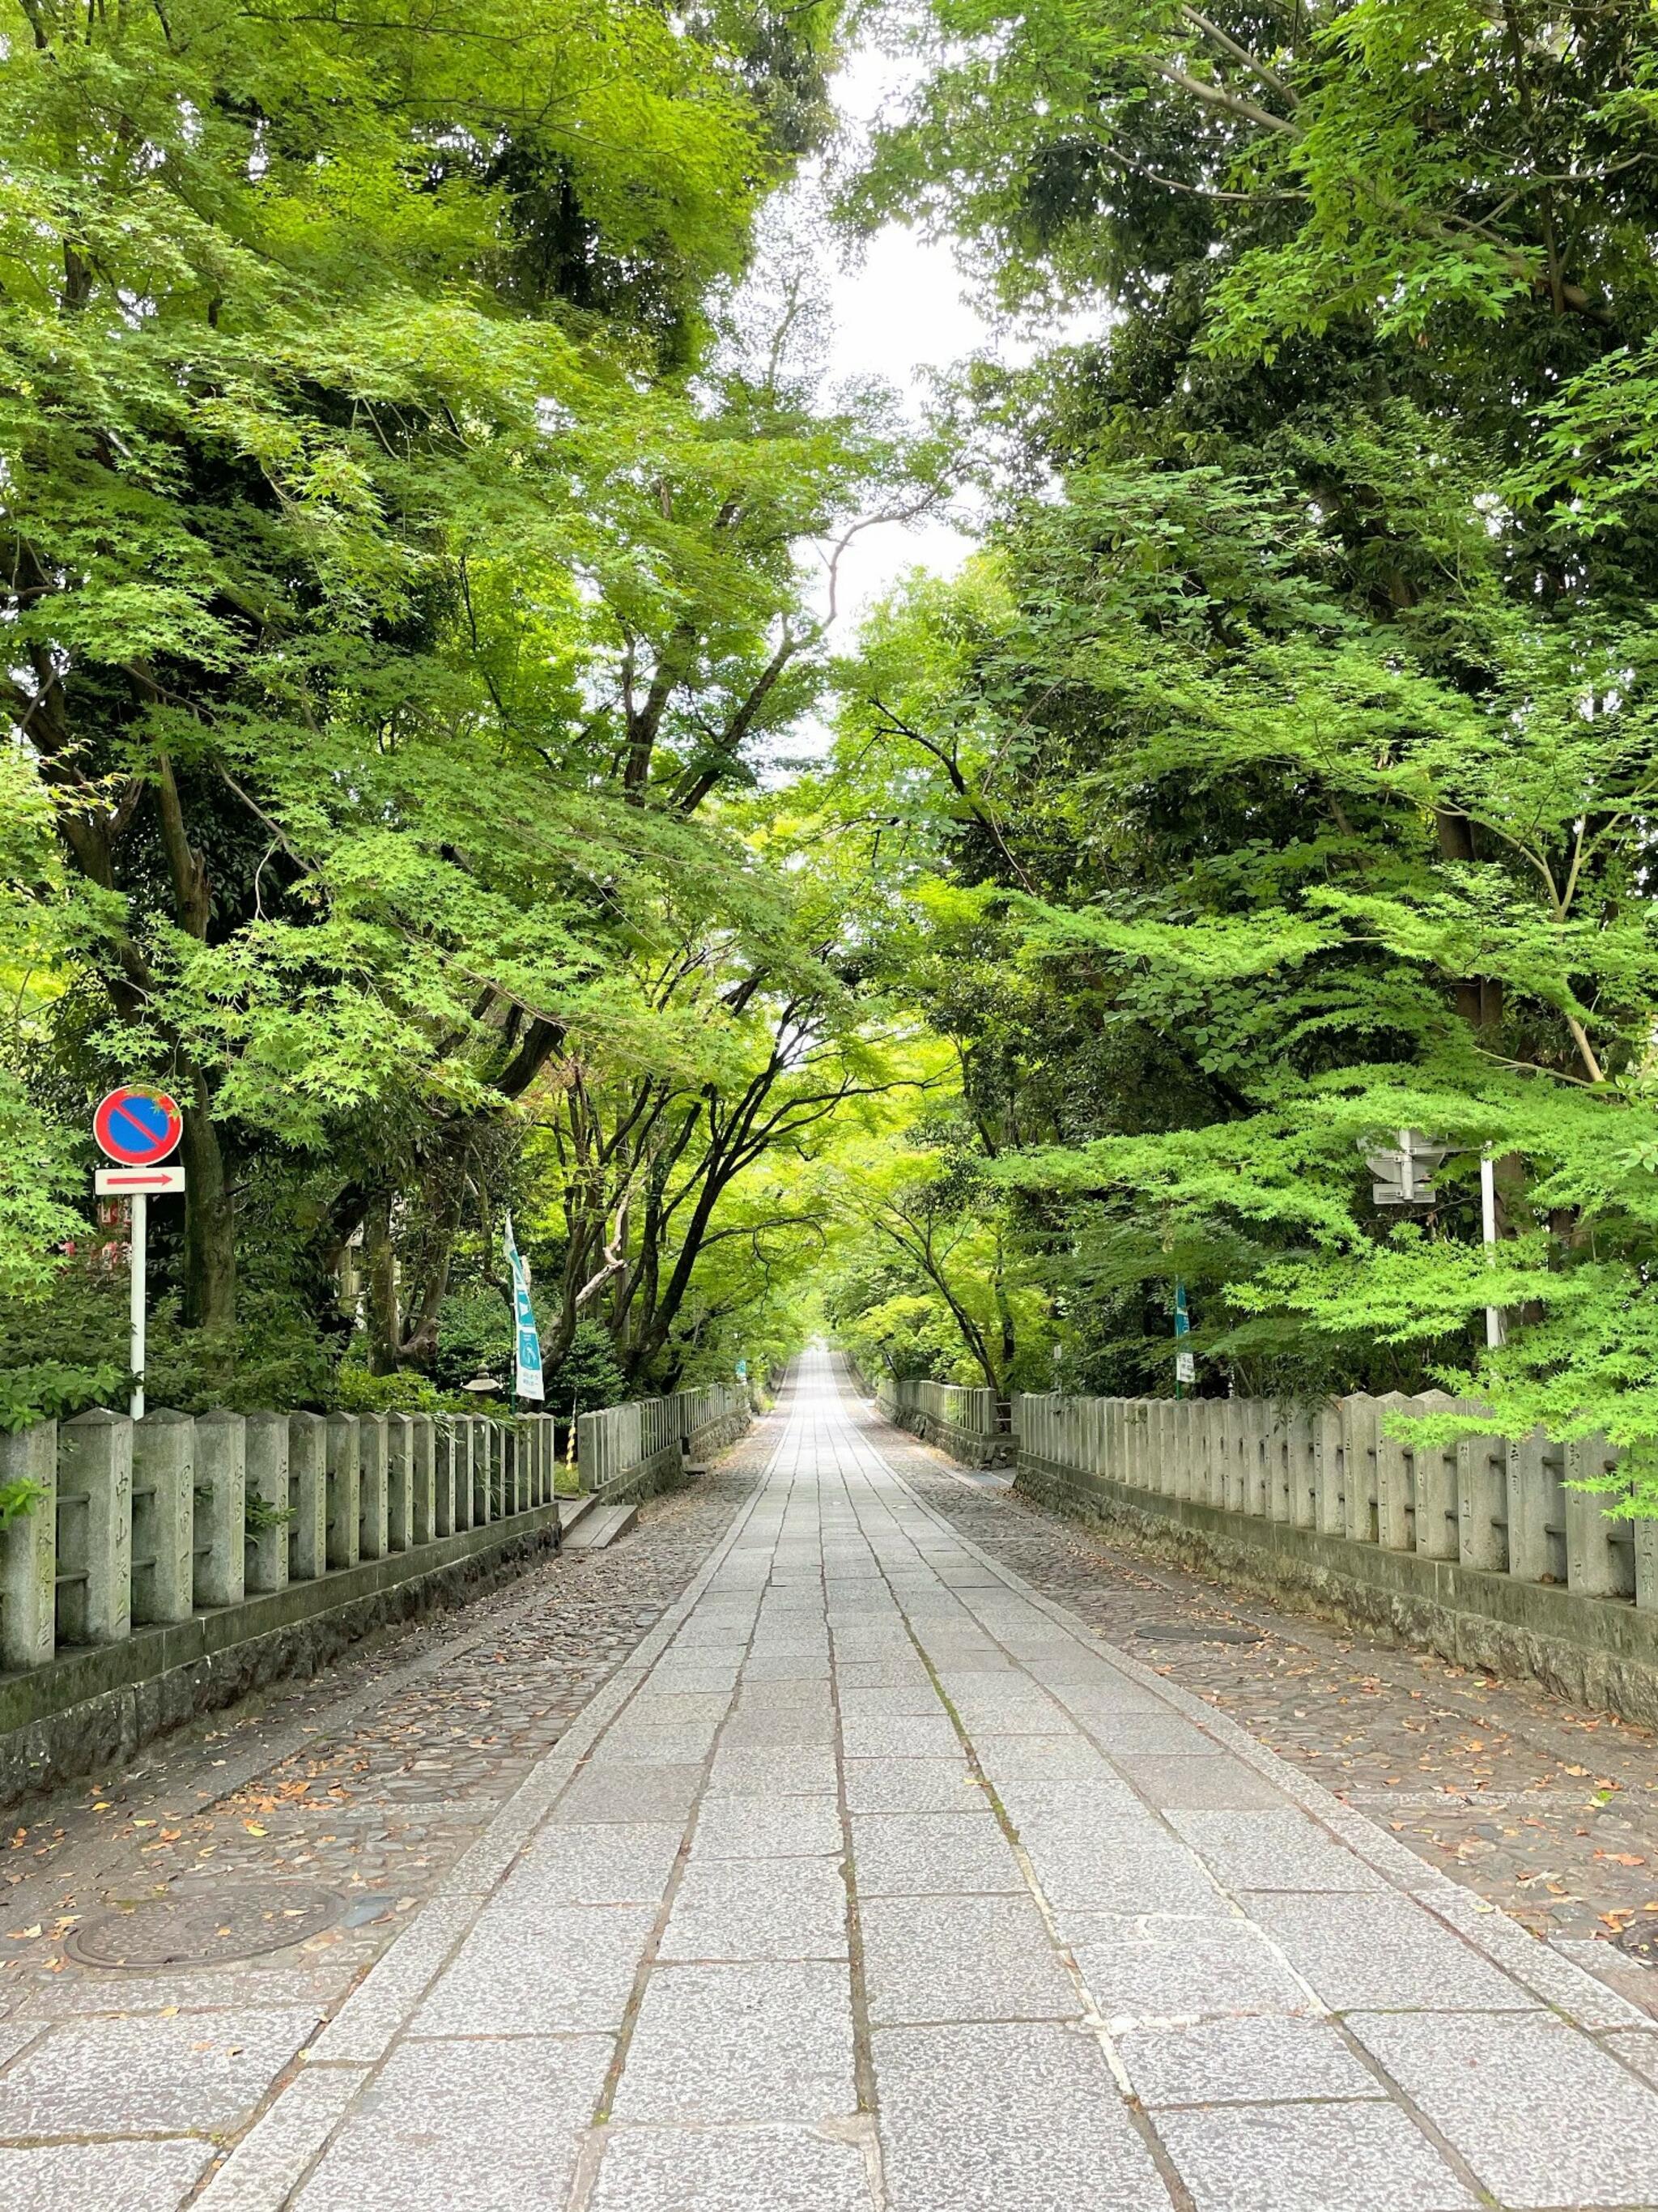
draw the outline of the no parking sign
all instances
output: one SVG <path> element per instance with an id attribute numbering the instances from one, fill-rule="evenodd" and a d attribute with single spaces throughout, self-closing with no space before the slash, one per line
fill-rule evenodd
<path id="1" fill-rule="evenodd" d="M 130 1406 L 135 1419 L 144 1412 L 145 1324 L 145 1276 L 147 1260 L 147 1201 L 149 1194 L 182 1194 L 186 1184 L 183 1165 L 165 1165 L 183 1136 L 183 1117 L 173 1097 L 152 1085 L 128 1083 L 107 1093 L 94 1109 L 94 1133 L 97 1145 L 113 1165 L 94 1172 L 94 1188 L 100 1195 L 124 1194 L 131 1199 L 130 1279 L 130 1361 L 134 1379 Z"/>
<path id="2" fill-rule="evenodd" d="M 180 1141 L 184 1127 L 180 1109 L 169 1094 L 150 1086 L 124 1085 L 106 1094 L 94 1111 L 94 1137 L 107 1158 L 123 1168 L 151 1168 L 167 1158 Z"/>

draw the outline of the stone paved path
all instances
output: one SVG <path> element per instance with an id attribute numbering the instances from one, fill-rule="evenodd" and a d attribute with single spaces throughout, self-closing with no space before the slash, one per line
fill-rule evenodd
<path id="1" fill-rule="evenodd" d="M 1658 1744 L 1652 1733 L 1603 1711 L 1569 1706 L 1533 1682 L 1489 1676 L 1404 1645 L 1391 1646 L 1187 1571 L 1008 1493 L 1011 1477 L 974 1474 L 859 1406 L 854 1412 L 897 1472 L 955 1528 L 1162 1675 L 1199 1695 L 1351 1805 L 1363 1808 L 1428 1863 L 1502 1909 L 1650 2013 L 1658 2006 Z M 1634 1957 L 1614 1940 L 1626 1933 L 1638 1946 Z"/>
<path id="2" fill-rule="evenodd" d="M 695 1581 L 520 1783 L 322 2029 L 249 2014 L 278 2086 L 222 2165 L 209 2169 L 202 2132 L 237 2127 L 237 2060 L 201 1996 L 100 2057 L 125 2094 L 124 2175 L 63 2194 L 84 2143 L 52 2145 L 54 2095 L 76 2073 L 77 2024 L 0 2027 L 0 2137 L 35 2142 L 0 2155 L 0 2203 L 31 2208 L 115 2201 L 217 2212 L 361 2212 L 413 2203 L 481 2212 L 1460 2212 L 1460 2207 L 1658 2207 L 1658 2037 L 1643 2014 L 1173 1682 L 1113 1648 L 963 1535 L 897 1477 L 817 1363 L 809 1363 L 767 1477 Z"/>
<path id="3" fill-rule="evenodd" d="M 233 2143 L 318 2033 L 605 1680 L 697 1574 L 770 1456 L 774 1440 L 757 1430 L 692 1488 L 648 1504 L 641 1527 L 614 1549 L 552 1557 L 490 1594 L 356 1648 L 315 1680 L 287 1680 L 151 1746 L 85 1784 L 11 1810 L 0 1856 L 0 2208 L 71 2212 L 125 2202 L 139 2212 L 165 2212 L 210 2174 L 220 2145 Z M 112 1909 L 167 1900 L 284 1899 L 318 1883 L 343 1908 L 331 1925 L 294 1946 L 209 1972 L 181 1963 L 143 1972 L 83 1965 L 74 1947 Z"/>

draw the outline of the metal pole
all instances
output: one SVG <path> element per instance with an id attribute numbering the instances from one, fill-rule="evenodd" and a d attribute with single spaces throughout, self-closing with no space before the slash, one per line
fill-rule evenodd
<path id="1" fill-rule="evenodd" d="M 147 1194 L 135 1191 L 131 1197 L 130 1276 L 130 1364 L 134 1376 L 129 1409 L 134 1420 L 143 1418 L 145 1409 L 144 1377 L 146 1347 Z"/>
<path id="2" fill-rule="evenodd" d="M 1494 1252 L 1497 1242 L 1493 1158 L 1488 1148 L 1482 1151 L 1480 1161 L 1483 1240 L 1488 1252 Z M 1506 1341 L 1505 1317 L 1502 1309 L 1488 1304 L 1485 1310 L 1487 1348 L 1500 1346 Z"/>

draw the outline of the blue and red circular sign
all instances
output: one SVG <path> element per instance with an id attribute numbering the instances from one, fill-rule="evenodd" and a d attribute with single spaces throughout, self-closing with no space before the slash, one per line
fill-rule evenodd
<path id="1" fill-rule="evenodd" d="M 152 1166 L 167 1158 L 180 1142 L 183 1127 L 181 1110 L 169 1095 L 151 1086 L 128 1084 L 113 1090 L 100 1101 L 94 1114 L 94 1133 L 98 1145 L 110 1159 L 124 1166 Z"/>

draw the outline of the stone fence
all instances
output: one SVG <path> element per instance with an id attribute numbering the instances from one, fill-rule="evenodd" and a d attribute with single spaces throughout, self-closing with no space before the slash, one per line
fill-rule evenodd
<path id="1" fill-rule="evenodd" d="M 888 1376 L 874 1393 L 876 1405 L 885 1418 L 941 1447 L 968 1463 L 985 1467 L 1011 1464 L 1014 1447 L 1006 1407 L 988 1387 L 958 1386 L 923 1380 L 896 1380 Z"/>
<path id="2" fill-rule="evenodd" d="M 1017 1403 L 1018 1488 L 1187 1563 L 1425 1645 L 1464 1665 L 1531 1674 L 1575 1701 L 1606 1705 L 1648 1723 L 1658 1723 L 1658 1523 L 1610 1516 L 1600 1497 L 1572 1486 L 1615 1468 L 1617 1453 L 1600 1437 L 1560 1446 L 1537 1432 L 1518 1441 L 1472 1434 L 1442 1448 L 1387 1432 L 1387 1416 L 1466 1410 L 1466 1403 L 1436 1392 L 1416 1397 L 1355 1395 L 1311 1406 L 1260 1400 L 1083 1399 L 1026 1393 Z"/>
<path id="3" fill-rule="evenodd" d="M 0 1437 L 0 1489 L 27 1480 L 38 1495 L 0 1531 L 0 1797 L 81 1771 L 260 1682 L 324 1664 L 357 1636 L 437 1604 L 450 1602 L 559 1542 L 556 1425 L 552 1416 L 286 1414 L 151 1412 L 140 1420 L 100 1410 Z M 747 1396 L 718 1386 L 580 1417 L 577 1469 L 585 1486 L 614 1497 L 653 1492 L 748 1425 Z"/>
<path id="4" fill-rule="evenodd" d="M 677 1392 L 665 1398 L 632 1402 L 579 1415 L 577 1456 L 584 1489 L 612 1495 L 624 1486 L 646 1492 L 679 1472 L 682 1466 L 735 1439 L 746 1427 L 752 1415 L 747 1391 L 735 1385 L 718 1384 Z"/>

